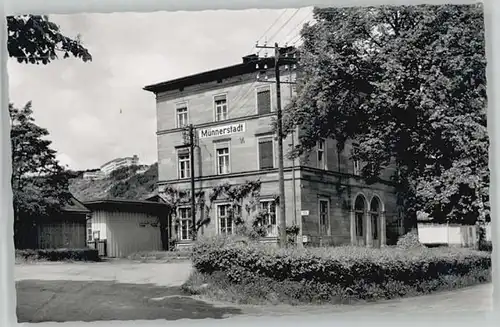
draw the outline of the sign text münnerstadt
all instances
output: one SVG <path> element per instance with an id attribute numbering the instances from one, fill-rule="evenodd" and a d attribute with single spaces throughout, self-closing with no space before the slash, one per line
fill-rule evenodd
<path id="1" fill-rule="evenodd" d="M 245 123 L 238 123 L 240 124 L 235 124 L 217 127 L 201 129 L 199 130 L 199 134 L 200 138 L 217 137 L 217 136 L 230 135 L 232 134 L 245 132 Z"/>

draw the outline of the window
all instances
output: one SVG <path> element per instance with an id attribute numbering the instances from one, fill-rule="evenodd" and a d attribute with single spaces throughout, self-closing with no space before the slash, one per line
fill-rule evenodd
<path id="1" fill-rule="evenodd" d="M 261 209 L 264 214 L 265 214 L 263 218 L 262 225 L 267 227 L 267 236 L 270 237 L 276 237 L 278 234 L 277 220 L 277 216 L 276 205 L 274 200 L 268 200 L 264 201 L 261 201 Z"/>
<path id="2" fill-rule="evenodd" d="M 354 160 L 353 158 L 353 174 L 356 175 L 360 175 L 361 173 L 361 165 L 360 160 Z M 358 151 L 358 147 L 357 145 L 353 145 L 353 154 L 357 154 L 355 153 Z"/>
<path id="3" fill-rule="evenodd" d="M 366 204 L 364 199 L 365 198 L 360 195 L 356 197 L 355 204 L 355 208 L 354 206 L 355 214 L 355 218 L 356 236 L 359 237 L 363 237 L 364 235 L 364 220 Z"/>
<path id="4" fill-rule="evenodd" d="M 273 140 L 270 138 L 267 139 L 259 140 L 259 146 L 258 150 L 259 156 L 259 166 L 261 170 L 266 169 L 270 169 L 274 168 L 274 161 Z"/>
<path id="5" fill-rule="evenodd" d="M 321 169 L 326 169 L 326 158 L 325 154 L 326 142 L 325 140 L 320 140 L 322 141 L 317 142 L 317 160 L 318 168 Z"/>
<path id="6" fill-rule="evenodd" d="M 379 219 L 380 207 L 380 203 L 378 198 L 373 198 L 370 205 L 372 229 L 372 239 L 374 240 L 378 240 L 379 236 Z"/>
<path id="7" fill-rule="evenodd" d="M 327 200 L 319 200 L 319 217 L 320 231 L 320 235 L 328 235 L 330 234 L 329 225 L 329 201 Z"/>
<path id="8" fill-rule="evenodd" d="M 87 241 L 91 241 L 93 240 L 92 235 L 93 237 L 92 232 L 92 224 L 90 219 L 88 219 L 87 222 Z"/>
<path id="9" fill-rule="evenodd" d="M 215 104 L 215 119 L 216 121 L 220 121 L 228 119 L 228 111 L 227 100 L 226 95 L 218 95 L 220 96 L 215 96 L 214 100 Z"/>
<path id="10" fill-rule="evenodd" d="M 178 104 L 176 109 L 177 121 L 177 127 L 180 128 L 184 127 L 188 125 L 188 111 L 187 104 L 185 103 L 181 104 Z"/>
<path id="11" fill-rule="evenodd" d="M 228 147 L 224 147 L 222 148 L 218 148 L 217 147 L 216 152 L 217 174 L 220 175 L 224 174 L 228 174 L 230 171 L 230 160 L 229 149 Z"/>
<path id="12" fill-rule="evenodd" d="M 183 152 L 178 154 L 178 171 L 179 179 L 181 179 L 190 178 L 191 174 L 190 159 L 190 153 L 188 152 Z"/>
<path id="13" fill-rule="evenodd" d="M 192 221 L 191 212 L 191 208 L 185 207 L 187 208 L 179 208 L 178 213 L 179 217 L 178 236 L 180 240 L 191 240 L 192 230 L 191 231 Z"/>
<path id="14" fill-rule="evenodd" d="M 359 160 L 354 160 L 353 163 L 353 174 L 356 175 L 360 175 L 361 171 L 360 162 Z"/>
<path id="15" fill-rule="evenodd" d="M 229 235 L 233 234 L 234 226 L 233 217 L 231 213 L 231 210 L 230 205 L 226 204 L 222 204 L 224 205 L 218 205 L 217 208 L 217 216 L 219 227 L 219 233 L 225 235 Z"/>
<path id="16" fill-rule="evenodd" d="M 257 104 L 258 114 L 267 114 L 271 112 L 271 95 L 270 88 L 262 88 L 257 90 Z"/>
<path id="17" fill-rule="evenodd" d="M 356 235 L 359 237 L 363 237 L 363 223 L 364 213 L 362 212 L 356 212 Z"/>

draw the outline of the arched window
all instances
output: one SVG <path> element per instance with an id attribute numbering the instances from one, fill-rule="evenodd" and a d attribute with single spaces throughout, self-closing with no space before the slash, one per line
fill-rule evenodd
<path id="1" fill-rule="evenodd" d="M 378 197 L 374 197 L 371 202 L 370 205 L 370 212 L 372 228 L 372 236 L 373 240 L 377 240 L 379 237 L 379 232 L 380 226 L 379 222 L 380 214 L 380 201 Z"/>
<path id="2" fill-rule="evenodd" d="M 356 236 L 359 237 L 363 237 L 364 233 L 364 216 L 366 209 L 366 205 L 364 197 L 361 194 L 356 197 L 354 209 L 355 213 L 355 218 Z"/>

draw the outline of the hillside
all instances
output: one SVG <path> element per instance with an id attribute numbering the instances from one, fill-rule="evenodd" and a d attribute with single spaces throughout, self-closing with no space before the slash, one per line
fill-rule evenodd
<path id="1" fill-rule="evenodd" d="M 81 201 L 85 201 L 111 198 L 116 199 L 122 199 L 141 200 L 153 194 L 155 190 L 155 186 L 158 179 L 158 165 L 155 163 L 148 168 L 144 173 L 137 173 L 138 167 L 128 167 L 117 170 L 112 173 L 110 177 L 102 180 L 86 180 L 79 176 L 70 180 L 70 190 L 77 199 Z"/>

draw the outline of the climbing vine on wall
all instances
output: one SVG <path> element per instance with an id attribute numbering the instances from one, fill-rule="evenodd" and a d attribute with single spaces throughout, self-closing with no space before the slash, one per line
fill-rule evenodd
<path id="1" fill-rule="evenodd" d="M 211 221 L 210 217 L 213 207 L 218 203 L 222 202 L 229 204 L 229 209 L 227 213 L 228 217 L 234 225 L 234 232 L 238 235 L 246 236 L 253 239 L 257 239 L 266 235 L 269 226 L 266 223 L 267 212 L 261 210 L 259 199 L 261 187 L 261 182 L 258 180 L 248 180 L 240 184 L 222 183 L 212 188 L 210 192 L 200 191 L 195 193 L 196 210 L 201 213 L 201 218 L 196 223 L 194 230 L 197 235 L 202 227 L 208 225 Z M 176 233 L 180 225 L 180 219 L 176 214 L 179 206 L 183 206 L 190 205 L 191 197 L 190 192 L 177 189 L 171 186 L 166 186 L 161 193 L 174 217 L 173 222 Z"/>

